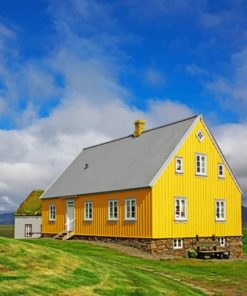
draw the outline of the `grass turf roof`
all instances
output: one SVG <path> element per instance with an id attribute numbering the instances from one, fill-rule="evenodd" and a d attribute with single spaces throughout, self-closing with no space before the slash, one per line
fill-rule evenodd
<path id="1" fill-rule="evenodd" d="M 43 193 L 45 191 L 41 190 L 33 190 L 22 203 L 17 210 L 16 209 L 15 215 L 20 216 L 25 216 L 23 215 L 32 216 L 40 216 L 41 214 L 42 205 L 41 202 L 40 197 Z"/>

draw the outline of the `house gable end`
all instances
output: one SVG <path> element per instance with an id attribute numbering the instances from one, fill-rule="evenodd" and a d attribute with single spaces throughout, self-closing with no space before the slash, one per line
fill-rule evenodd
<path id="1" fill-rule="evenodd" d="M 152 180 L 149 185 L 151 187 L 155 185 L 155 184 L 158 180 L 165 170 L 166 168 L 175 156 L 177 152 L 186 140 L 201 118 L 203 116 L 199 115 L 198 115 L 193 122 L 182 138 L 177 145 L 170 155 L 166 160 L 157 173 Z"/>

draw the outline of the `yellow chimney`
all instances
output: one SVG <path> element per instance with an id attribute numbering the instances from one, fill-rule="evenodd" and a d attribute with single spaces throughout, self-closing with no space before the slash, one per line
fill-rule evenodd
<path id="1" fill-rule="evenodd" d="M 134 122 L 135 126 L 135 130 L 133 135 L 134 137 L 138 137 L 144 132 L 145 126 L 145 121 L 143 120 L 139 120 L 141 119 L 137 120 Z"/>

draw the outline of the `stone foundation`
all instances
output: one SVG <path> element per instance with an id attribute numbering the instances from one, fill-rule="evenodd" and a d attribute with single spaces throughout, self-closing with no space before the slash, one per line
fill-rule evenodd
<path id="1" fill-rule="evenodd" d="M 157 239 L 128 238 L 105 237 L 95 236 L 77 236 L 79 235 L 73 237 L 73 239 L 80 239 L 92 241 L 101 241 L 106 242 L 117 243 L 128 246 L 136 248 L 153 254 L 171 256 L 188 256 L 188 250 L 193 246 L 193 242 L 195 242 L 196 238 L 183 238 L 183 247 L 180 249 L 173 249 L 173 238 Z M 229 250 L 231 253 L 230 258 L 241 258 L 243 254 L 242 245 L 242 237 L 225 237 L 226 241 L 224 249 Z M 199 241 L 211 241 L 214 239 L 211 237 L 200 237 Z M 216 236 L 215 239 L 219 239 Z"/>
<path id="2" fill-rule="evenodd" d="M 56 235 L 58 235 L 56 233 L 52 234 L 53 233 L 42 233 L 41 237 L 44 238 L 52 238 Z"/>

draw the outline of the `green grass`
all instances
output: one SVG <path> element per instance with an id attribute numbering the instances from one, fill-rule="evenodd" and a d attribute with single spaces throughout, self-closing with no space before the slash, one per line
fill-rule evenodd
<path id="1" fill-rule="evenodd" d="M 9 238 L 13 238 L 14 236 L 14 225 L 0 225 L 0 236 Z"/>
<path id="2" fill-rule="evenodd" d="M 247 287 L 247 279 L 246 275 L 247 265 L 247 260 L 208 260 L 186 259 L 171 259 L 155 261 L 128 256 L 118 251 L 77 241 L 57 241 L 49 239 L 37 239 L 18 241 L 0 237 L 0 295 L 74 295 L 135 296 L 182 295 L 205 295 L 209 292 L 219 295 L 246 295 Z"/>
<path id="3" fill-rule="evenodd" d="M 41 190 L 33 190 L 28 196 L 22 203 L 16 211 L 16 213 L 14 214 L 21 215 L 41 215 L 42 204 L 41 203 L 40 197 L 43 193 L 45 191 Z"/>

